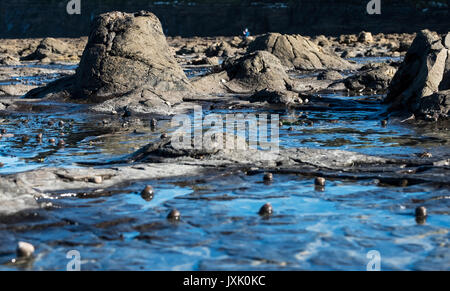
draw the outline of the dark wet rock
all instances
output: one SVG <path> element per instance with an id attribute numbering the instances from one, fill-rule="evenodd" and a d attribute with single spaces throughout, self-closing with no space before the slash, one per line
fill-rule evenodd
<path id="1" fill-rule="evenodd" d="M 65 56 L 70 55 L 72 52 L 66 43 L 58 39 L 52 38 L 45 38 L 39 44 L 34 52 L 22 58 L 22 60 L 48 60 L 45 62 L 49 62 L 52 60 L 56 60 L 60 59 L 61 60 L 65 59 Z"/>
<path id="2" fill-rule="evenodd" d="M 421 118 L 425 110 L 436 119 L 440 117 L 446 117 L 448 112 L 446 103 L 441 103 L 445 98 L 445 94 L 432 96 L 440 91 L 448 90 L 448 79 L 444 79 L 445 74 L 446 64 L 448 57 L 448 50 L 443 44 L 443 40 L 437 35 L 427 30 L 424 30 L 418 33 L 407 53 L 404 60 L 392 81 L 385 102 L 391 103 L 391 110 L 406 110 L 413 113 L 417 113 Z"/>
<path id="3" fill-rule="evenodd" d="M 420 206 L 415 209 L 415 216 L 418 217 L 426 217 L 427 215 L 427 210 L 424 206 Z"/>
<path id="4" fill-rule="evenodd" d="M 279 58 L 282 64 L 288 67 L 293 67 L 297 69 L 304 70 L 329 69 L 343 70 L 355 68 L 354 66 L 347 61 L 342 59 L 333 53 L 324 51 L 323 49 L 304 37 L 297 35 L 284 35 L 276 33 L 269 33 L 256 38 L 249 46 L 248 51 L 253 52 L 261 50 L 267 51 Z"/>
<path id="5" fill-rule="evenodd" d="M 181 218 L 181 213 L 176 209 L 172 209 L 169 213 L 167 217 L 168 220 L 177 221 L 179 221 Z"/>
<path id="6" fill-rule="evenodd" d="M 316 186 L 321 186 L 321 187 L 325 186 L 326 182 L 325 178 L 321 177 L 316 177 L 314 182 Z"/>
<path id="7" fill-rule="evenodd" d="M 397 69 L 395 67 L 388 65 L 383 65 L 376 68 L 361 72 L 353 76 L 348 77 L 344 82 L 346 88 L 351 90 L 356 91 L 367 89 L 378 90 L 383 90 L 387 89 L 389 85 L 391 80 L 395 74 Z"/>
<path id="8" fill-rule="evenodd" d="M 263 177 L 263 181 L 268 182 L 273 181 L 273 174 L 271 173 L 265 173 Z"/>
<path id="9" fill-rule="evenodd" d="M 16 253 L 17 251 L 17 256 L 21 258 L 27 258 L 31 257 L 34 253 L 35 252 L 35 248 L 32 244 L 25 242 L 21 242 L 23 241 L 19 242 L 18 243 L 17 248 Z"/>
<path id="10" fill-rule="evenodd" d="M 259 215 L 264 216 L 268 216 L 273 214 L 273 208 L 271 204 L 269 203 L 267 203 L 263 205 L 260 209 L 258 213 Z"/>
<path id="11" fill-rule="evenodd" d="M 152 186 L 148 185 L 141 191 L 141 197 L 146 200 L 149 201 L 153 199 L 154 195 L 154 190 Z"/>
<path id="12" fill-rule="evenodd" d="M 423 116 L 426 120 L 432 120 L 436 121 L 440 119 L 448 118 L 450 111 L 450 88 L 449 90 L 441 91 L 431 94 L 433 95 L 423 97 L 420 101 L 419 108 L 417 112 L 419 116 Z"/>
<path id="13" fill-rule="evenodd" d="M 129 13 L 115 12 L 109 12 L 98 16 L 93 22 L 92 29 L 79 66 L 75 75 L 54 82 L 43 88 L 39 88 L 28 93 L 26 97 L 37 98 L 56 96 L 85 99 L 91 102 L 98 103 L 106 101 L 100 105 L 93 107 L 94 110 L 111 112 L 127 106 L 135 111 L 151 112 L 157 110 L 166 113 L 170 110 L 171 105 L 181 100 L 182 92 L 186 92 L 192 89 L 183 71 L 174 58 L 164 36 L 160 22 L 156 16 L 148 12 Z"/>
<path id="14" fill-rule="evenodd" d="M 249 99 L 250 102 L 267 102 L 270 104 L 282 104 L 286 105 L 294 103 L 301 103 L 303 102 L 301 98 L 300 99 L 299 94 L 291 91 L 281 91 L 269 90 L 266 89 L 259 91 L 252 95 Z"/>

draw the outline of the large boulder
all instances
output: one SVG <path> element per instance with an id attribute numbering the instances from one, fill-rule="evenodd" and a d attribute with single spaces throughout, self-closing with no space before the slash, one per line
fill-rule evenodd
<path id="1" fill-rule="evenodd" d="M 378 90 L 385 90 L 389 87 L 390 82 L 395 74 L 397 69 L 391 65 L 383 64 L 375 67 L 366 69 L 356 74 L 345 79 L 344 83 L 347 89 L 351 90 L 356 91 L 367 89 Z"/>
<path id="2" fill-rule="evenodd" d="M 433 108 L 438 108 L 442 105 L 436 104 L 432 107 L 429 102 L 437 101 L 441 98 L 428 98 L 426 103 L 422 99 L 430 96 L 441 90 L 445 90 L 450 89 L 448 78 L 448 49 L 444 44 L 444 40 L 436 34 L 426 30 L 422 30 L 417 35 L 407 53 L 403 62 L 400 66 L 391 83 L 389 89 L 385 102 L 390 103 L 392 110 L 407 110 L 414 113 L 419 113 L 424 112 L 421 107 L 427 103 L 427 111 L 430 115 Z M 441 110 L 437 110 L 435 113 L 442 117 Z"/>
<path id="3" fill-rule="evenodd" d="M 89 39 L 82 56 L 80 64 L 74 76 L 64 78 L 51 83 L 45 87 L 30 91 L 26 97 L 34 98 L 45 97 L 61 97 L 82 99 L 94 103 L 105 103 L 105 106 L 98 106 L 93 109 L 104 110 L 116 110 L 120 107 L 125 106 L 133 107 L 134 105 L 152 107 L 171 107 L 171 104 L 181 101 L 183 92 L 191 92 L 192 88 L 182 69 L 175 59 L 168 45 L 159 20 L 155 15 L 149 12 L 128 13 L 116 12 L 110 12 L 97 16 L 93 22 Z"/>
<path id="4" fill-rule="evenodd" d="M 99 16 L 94 20 L 88 43 L 85 49 L 78 70 L 77 68 L 74 94 L 79 97 L 94 96 L 98 99 L 108 99 L 125 94 L 140 87 L 152 87 L 159 91 L 179 91 L 189 89 L 189 83 L 182 69 L 177 63 L 169 48 L 159 20 L 154 14 L 147 12 L 133 13 L 111 12 Z"/>
<path id="5" fill-rule="evenodd" d="M 291 68 L 293 67 L 300 70 L 333 69 L 342 70 L 353 69 L 355 66 L 331 52 L 327 52 L 311 41 L 299 35 L 284 35 L 277 33 L 270 33 L 258 37 L 249 45 L 248 52 L 253 52 L 261 50 L 267 51 L 278 57 L 283 65 Z"/>

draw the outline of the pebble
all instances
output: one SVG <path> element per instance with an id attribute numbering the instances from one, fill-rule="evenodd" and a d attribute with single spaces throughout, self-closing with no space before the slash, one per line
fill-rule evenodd
<path id="1" fill-rule="evenodd" d="M 421 158 L 431 158 L 432 156 L 432 154 L 428 152 L 423 152 L 425 153 L 422 153 L 418 156 Z"/>
<path id="2" fill-rule="evenodd" d="M 103 182 L 103 178 L 100 176 L 96 176 L 92 179 L 92 183 L 93 182 L 97 184 L 101 184 Z"/>
<path id="3" fill-rule="evenodd" d="M 176 220 L 176 221 L 180 220 L 181 216 L 180 212 L 176 209 L 172 209 L 169 214 L 168 213 L 167 219 L 172 220 Z"/>
<path id="4" fill-rule="evenodd" d="M 63 148 L 65 144 L 64 140 L 60 139 L 58 142 L 58 147 L 62 148 L 62 146 Z"/>
<path id="5" fill-rule="evenodd" d="M 0 168 L 5 166 L 4 165 L 4 164 L 0 162 Z"/>
<path id="6" fill-rule="evenodd" d="M 154 194 L 154 190 L 152 186 L 148 185 L 142 190 L 141 195 L 145 200 L 149 201 L 149 200 L 153 199 Z"/>
<path id="7" fill-rule="evenodd" d="M 166 133 L 162 133 L 164 134 L 161 134 L 160 138 L 163 139 L 167 138 L 168 136 L 168 134 Z"/>
<path id="8" fill-rule="evenodd" d="M 31 257 L 35 251 L 35 249 L 33 245 L 29 243 L 20 241 L 17 246 L 17 253 L 18 257 Z"/>
<path id="9" fill-rule="evenodd" d="M 53 138 L 50 138 L 49 141 L 49 142 L 53 144 L 57 141 Z"/>
<path id="10" fill-rule="evenodd" d="M 315 180 L 315 182 L 314 182 L 316 186 L 325 186 L 326 181 L 325 178 L 321 177 L 316 177 Z"/>
<path id="11" fill-rule="evenodd" d="M 382 120 L 381 122 L 381 126 L 384 127 L 386 127 L 388 125 L 388 121 L 386 120 Z"/>
<path id="12" fill-rule="evenodd" d="M 6 129 L 1 129 L 1 134 L 4 134 L 8 131 Z"/>
<path id="13" fill-rule="evenodd" d="M 264 216 L 271 215 L 273 212 L 273 208 L 271 204 L 269 203 L 267 203 L 263 205 L 260 209 L 258 213 L 259 215 Z"/>
<path id="14" fill-rule="evenodd" d="M 42 133 L 39 133 L 36 137 L 38 141 L 42 141 L 43 135 Z"/>
<path id="15" fill-rule="evenodd" d="M 418 217 L 422 218 L 427 216 L 427 210 L 424 206 L 420 206 L 415 209 L 415 216 Z"/>
<path id="16" fill-rule="evenodd" d="M 267 182 L 272 181 L 273 181 L 273 174 L 271 173 L 265 173 L 263 179 L 263 181 Z"/>

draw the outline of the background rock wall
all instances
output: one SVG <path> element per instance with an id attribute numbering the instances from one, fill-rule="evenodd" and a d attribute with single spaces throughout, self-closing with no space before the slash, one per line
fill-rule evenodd
<path id="1" fill-rule="evenodd" d="M 270 1 L 266 0 L 252 1 L 222 0 L 179 0 L 175 5 L 173 0 L 166 1 L 132 0 L 127 1 L 107 0 L 81 0 L 81 15 L 67 15 L 66 6 L 69 0 L 1 0 L 0 5 L 0 38 L 15 38 L 51 36 L 56 37 L 77 37 L 88 34 L 90 23 L 95 14 L 115 10 L 130 12 L 141 10 L 148 10 L 154 13 L 160 18 L 166 34 L 170 36 L 188 36 L 239 35 L 244 27 L 248 27 L 253 34 L 258 34 L 273 31 L 284 33 L 299 33 L 303 35 L 315 35 L 319 34 L 332 35 L 355 33 L 365 30 L 375 33 L 414 32 L 426 28 L 440 32 L 447 32 L 450 26 L 449 0 L 431 1 L 403 0 L 381 0 L 382 15 L 367 15 L 366 6 L 369 0 L 287 0 Z M 442 3 L 437 7 L 428 3 Z"/>

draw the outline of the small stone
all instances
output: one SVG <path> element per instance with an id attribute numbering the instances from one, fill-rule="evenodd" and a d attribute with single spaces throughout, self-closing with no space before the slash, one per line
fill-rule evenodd
<path id="1" fill-rule="evenodd" d="M 1 129 L 1 134 L 6 134 L 7 132 L 7 130 L 5 129 Z"/>
<path id="2" fill-rule="evenodd" d="M 93 183 L 100 184 L 103 182 L 103 178 L 100 176 L 95 176 L 92 180 Z"/>
<path id="3" fill-rule="evenodd" d="M 58 142 L 58 147 L 62 148 L 63 146 L 64 148 L 65 144 L 64 140 L 60 139 Z"/>
<path id="4" fill-rule="evenodd" d="M 53 138 L 50 138 L 49 141 L 49 142 L 53 144 L 57 141 Z"/>
<path id="5" fill-rule="evenodd" d="M 61 128 L 62 127 L 64 126 L 65 122 L 61 120 L 58 122 L 58 124 Z"/>
<path id="6" fill-rule="evenodd" d="M 154 194 L 154 190 L 152 186 L 148 185 L 142 190 L 141 194 L 142 198 L 148 201 L 153 199 Z"/>
<path id="7" fill-rule="evenodd" d="M 43 135 L 42 133 L 39 133 L 36 137 L 38 141 L 42 141 Z"/>
<path id="8" fill-rule="evenodd" d="M 4 165 L 4 164 L 0 162 L 0 168 L 5 166 Z"/>
<path id="9" fill-rule="evenodd" d="M 35 251 L 35 249 L 33 245 L 29 243 L 25 242 L 19 242 L 17 246 L 17 253 L 18 257 L 31 257 Z"/>
<path id="10" fill-rule="evenodd" d="M 388 121 L 386 120 L 382 120 L 381 122 L 381 126 L 384 127 L 386 127 L 388 125 Z"/>
<path id="11" fill-rule="evenodd" d="M 265 173 L 263 179 L 266 183 L 267 182 L 273 181 L 273 174 L 271 173 Z"/>
<path id="12" fill-rule="evenodd" d="M 326 181 L 325 178 L 321 177 L 316 177 L 315 180 L 315 185 L 318 186 L 323 186 L 321 187 L 325 186 Z"/>
<path id="13" fill-rule="evenodd" d="M 161 134 L 160 138 L 163 139 L 167 138 L 168 136 L 168 134 L 166 133 L 162 133 L 164 134 Z"/>
<path id="14" fill-rule="evenodd" d="M 415 215 L 416 217 L 420 217 L 422 218 L 427 216 L 427 210 L 424 206 L 420 206 L 415 209 Z"/>
<path id="15" fill-rule="evenodd" d="M 269 203 L 267 203 L 263 205 L 260 209 L 258 213 L 259 215 L 263 216 L 267 216 L 273 214 L 273 208 L 271 204 Z"/>
<path id="16" fill-rule="evenodd" d="M 176 221 L 180 220 L 181 216 L 180 212 L 176 209 L 172 209 L 169 214 L 168 213 L 167 219 L 171 220 L 175 220 Z"/>

